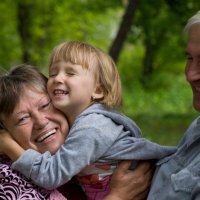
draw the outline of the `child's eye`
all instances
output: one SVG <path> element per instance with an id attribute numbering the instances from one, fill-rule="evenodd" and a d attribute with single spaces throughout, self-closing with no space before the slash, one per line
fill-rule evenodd
<path id="1" fill-rule="evenodd" d="M 66 73 L 68 76 L 72 76 L 76 74 L 73 72 L 68 72 Z"/>
<path id="2" fill-rule="evenodd" d="M 49 71 L 49 77 L 55 77 L 57 74 L 58 73 L 56 69 L 55 68 L 51 68 Z"/>
<path id="3" fill-rule="evenodd" d="M 49 77 L 54 77 L 58 74 L 54 73 L 51 73 L 50 72 Z"/>

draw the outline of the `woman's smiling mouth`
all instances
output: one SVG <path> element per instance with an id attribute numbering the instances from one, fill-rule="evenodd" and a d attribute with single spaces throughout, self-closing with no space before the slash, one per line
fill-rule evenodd
<path id="1" fill-rule="evenodd" d="M 47 133 L 36 139 L 36 142 L 42 142 L 46 139 L 50 137 L 52 135 L 56 133 L 56 129 L 54 129 L 52 130 Z"/>

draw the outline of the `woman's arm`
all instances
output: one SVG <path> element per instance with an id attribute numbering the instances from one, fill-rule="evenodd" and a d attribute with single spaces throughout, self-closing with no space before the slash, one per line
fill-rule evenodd
<path id="1" fill-rule="evenodd" d="M 154 169 L 153 165 L 149 162 L 145 161 L 140 163 L 137 168 L 133 171 L 129 170 L 128 169 L 130 165 L 131 161 L 123 161 L 118 167 L 115 171 L 112 177 L 111 182 L 110 191 L 109 195 L 103 200 L 144 200 L 146 199 L 148 194 L 151 181 L 153 174 Z"/>

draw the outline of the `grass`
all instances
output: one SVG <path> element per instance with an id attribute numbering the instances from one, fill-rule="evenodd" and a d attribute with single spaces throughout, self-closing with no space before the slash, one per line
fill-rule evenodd
<path id="1" fill-rule="evenodd" d="M 184 133 L 193 120 L 199 115 L 195 112 L 187 115 L 185 114 L 167 114 L 162 116 L 138 115 L 134 117 L 134 121 L 138 124 L 142 131 L 144 137 L 150 140 L 158 143 L 164 145 L 176 145 L 182 137 Z"/>

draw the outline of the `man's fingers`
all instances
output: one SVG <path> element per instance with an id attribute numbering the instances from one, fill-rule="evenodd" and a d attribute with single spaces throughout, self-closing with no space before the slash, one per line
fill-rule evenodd
<path id="1" fill-rule="evenodd" d="M 147 189 L 138 195 L 133 198 L 132 200 L 146 200 L 149 192 L 149 188 L 147 188 Z"/>
<path id="2" fill-rule="evenodd" d="M 153 164 L 146 161 L 142 162 L 138 162 L 138 166 L 133 170 L 129 170 L 132 161 L 124 161 L 119 164 L 119 165 L 115 170 L 112 177 L 111 182 L 111 194 L 115 194 L 115 196 L 119 198 L 117 199 L 121 199 L 132 200 L 130 199 L 138 200 L 142 200 L 146 198 L 149 190 L 151 178 L 153 173 L 153 169 L 152 165 Z"/>
<path id="3" fill-rule="evenodd" d="M 119 168 L 120 169 L 119 172 L 120 170 L 124 171 L 128 170 L 130 166 L 132 161 L 128 160 L 126 161 L 124 161 L 120 162 L 116 170 L 116 172 Z"/>
<path id="4" fill-rule="evenodd" d="M 141 171 L 145 172 L 143 173 L 148 173 L 149 171 L 150 170 L 151 170 L 153 166 L 152 163 L 151 163 L 148 161 L 140 161 L 138 164 L 137 168 L 136 169 L 136 170 Z"/>

